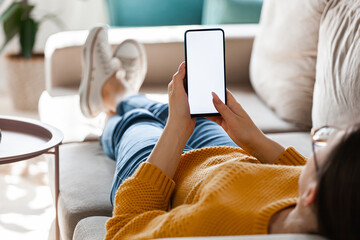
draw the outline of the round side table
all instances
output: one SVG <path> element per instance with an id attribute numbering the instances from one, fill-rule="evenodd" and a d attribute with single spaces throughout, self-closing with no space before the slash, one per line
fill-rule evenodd
<path id="1" fill-rule="evenodd" d="M 63 135 L 61 131 L 51 126 L 35 120 L 30 119 L 6 116 L 0 115 L 0 127 L 2 136 L 0 144 L 0 165 L 10 163 L 26 160 L 43 154 L 50 154 L 54 155 L 55 165 L 55 198 L 56 220 L 55 218 L 56 239 L 60 240 L 60 235 L 58 221 L 58 206 L 59 184 L 59 145 L 61 145 L 63 139 Z"/>

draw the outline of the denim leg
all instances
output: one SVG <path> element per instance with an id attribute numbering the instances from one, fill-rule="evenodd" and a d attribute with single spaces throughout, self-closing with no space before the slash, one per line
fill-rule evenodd
<path id="1" fill-rule="evenodd" d="M 160 119 L 165 125 L 168 117 L 168 104 L 165 104 L 154 101 L 147 98 L 143 95 L 142 94 L 138 94 L 129 97 L 120 102 L 117 106 L 116 111 L 118 115 L 122 115 L 127 112 L 131 110 L 141 108 L 141 109 L 145 109 L 152 113 L 153 115 L 159 119 Z"/>
<path id="2" fill-rule="evenodd" d="M 116 168 L 110 198 L 112 204 L 113 204 L 117 189 L 125 179 L 132 175 L 139 165 L 142 162 L 146 161 L 163 131 L 164 125 L 163 121 L 147 110 L 139 108 L 135 108 L 128 111 L 121 116 L 119 115 L 115 115 L 108 120 L 101 138 L 101 144 L 106 154 L 110 157 L 116 160 Z M 188 151 L 192 149 L 187 145 L 183 151 Z"/>
<path id="3" fill-rule="evenodd" d="M 199 117 L 201 118 L 197 118 L 196 125 L 194 130 L 187 143 L 187 145 L 194 149 L 211 146 L 229 146 L 238 147 L 223 129 L 223 128 L 216 123 L 212 121 L 205 118 Z"/>
<path id="4" fill-rule="evenodd" d="M 198 118 L 196 124 L 195 129 L 187 144 L 189 146 L 193 149 L 210 146 L 237 146 L 222 128 L 217 124 L 205 118 Z M 150 100 L 143 95 L 135 95 L 126 99 L 120 103 L 117 107 L 117 113 L 120 115 L 130 110 L 137 108 L 141 108 L 146 109 L 160 119 L 165 125 L 168 117 L 168 104 L 164 104 L 160 103 Z"/>

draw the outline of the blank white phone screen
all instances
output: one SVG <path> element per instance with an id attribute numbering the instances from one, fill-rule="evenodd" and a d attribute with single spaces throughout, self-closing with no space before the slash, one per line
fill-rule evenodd
<path id="1" fill-rule="evenodd" d="M 224 36 L 222 30 L 210 30 L 208 31 L 188 31 L 186 34 L 186 54 L 188 99 L 191 114 L 209 114 L 218 113 L 213 104 L 211 92 L 215 92 L 224 103 L 225 101 L 225 81 L 224 44 Z"/>

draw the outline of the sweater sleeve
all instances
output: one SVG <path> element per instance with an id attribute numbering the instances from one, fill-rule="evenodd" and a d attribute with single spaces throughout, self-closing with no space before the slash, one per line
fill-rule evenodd
<path id="1" fill-rule="evenodd" d="M 292 147 L 288 147 L 275 161 L 274 164 L 279 165 L 280 165 L 301 166 L 306 164 L 306 158 L 303 156 Z"/>
<path id="2" fill-rule="evenodd" d="M 145 162 L 140 165 L 132 177 L 128 178 L 119 188 L 116 194 L 113 216 L 106 224 L 107 234 L 105 239 L 125 239 L 152 238 L 161 236 L 161 226 L 164 226 L 171 221 L 171 217 L 168 211 L 170 203 L 170 199 L 175 187 L 175 182 L 162 171 L 153 164 Z"/>

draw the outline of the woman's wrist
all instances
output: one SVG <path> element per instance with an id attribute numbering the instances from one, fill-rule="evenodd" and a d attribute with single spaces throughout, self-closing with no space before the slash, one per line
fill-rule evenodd
<path id="1" fill-rule="evenodd" d="M 165 128 L 169 129 L 169 131 L 170 131 L 186 143 L 188 139 L 191 135 L 194 129 L 194 126 L 191 125 L 191 123 L 187 123 L 187 121 L 185 121 L 173 120 L 169 118 L 166 124 Z"/>
<path id="2" fill-rule="evenodd" d="M 147 161 L 153 164 L 159 168 L 164 172 L 171 178 L 174 176 L 176 170 L 182 153 L 186 144 L 188 137 L 183 128 L 179 123 L 168 121 L 157 143 L 149 157 Z"/>
<path id="3" fill-rule="evenodd" d="M 271 164 L 282 154 L 285 149 L 284 147 L 274 141 L 263 134 L 260 136 L 254 142 L 254 152 L 253 156 L 255 156 L 260 162 L 265 163 Z"/>

